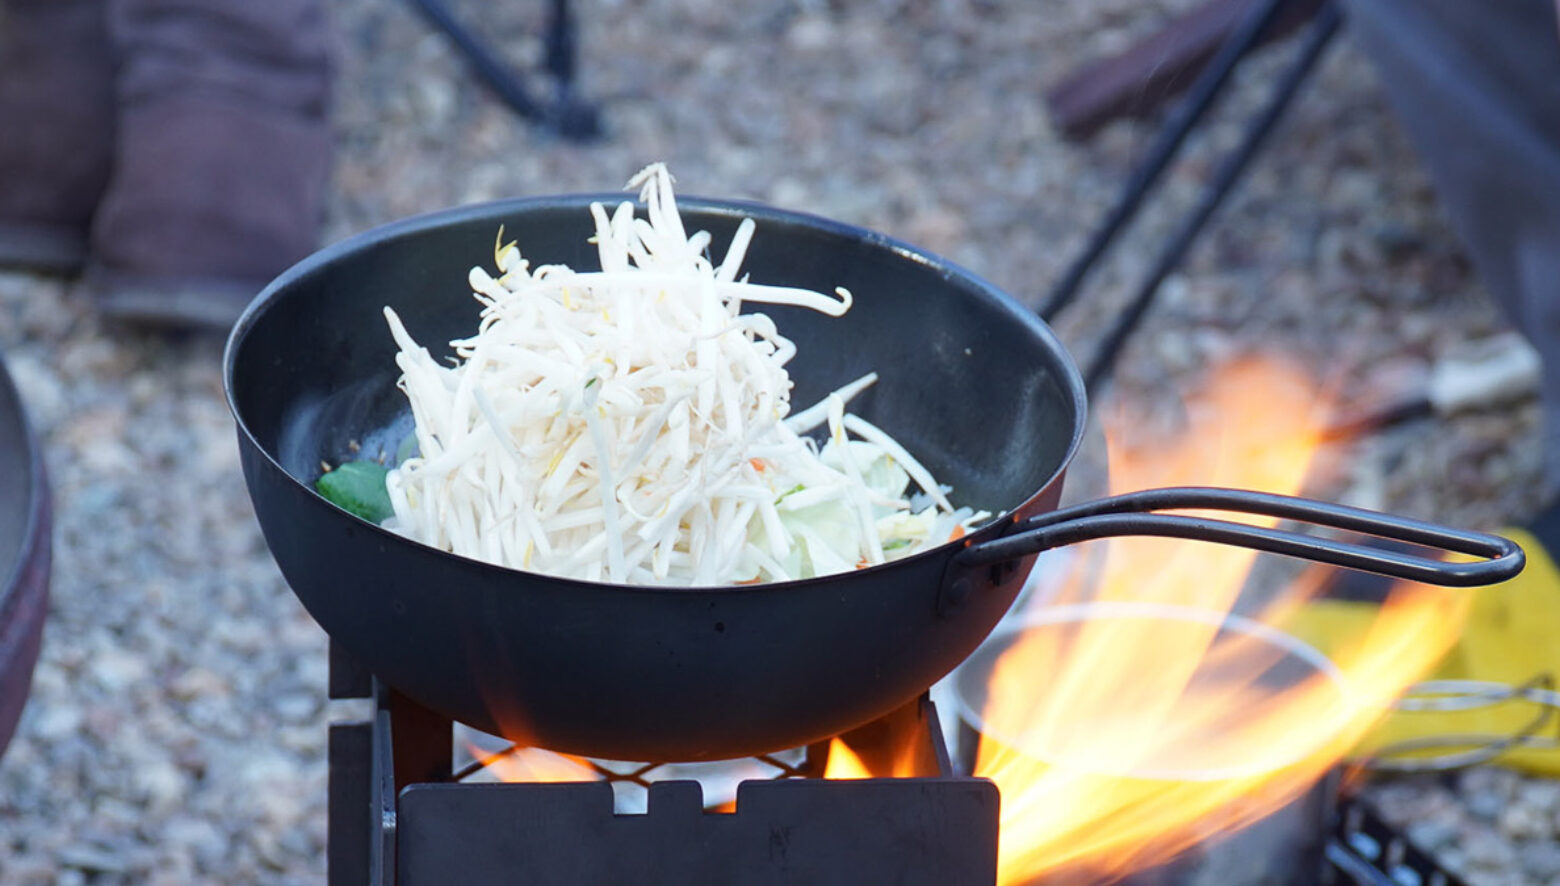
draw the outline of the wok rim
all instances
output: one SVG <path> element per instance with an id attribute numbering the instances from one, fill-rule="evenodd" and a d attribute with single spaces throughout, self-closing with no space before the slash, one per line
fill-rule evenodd
<path id="1" fill-rule="evenodd" d="M 23 528 L 14 561 L 6 572 L 0 585 L 0 611 L 18 591 L 36 556 L 42 537 L 46 534 L 48 521 L 47 506 L 48 491 L 41 450 L 33 428 L 28 420 L 20 392 L 3 360 L 3 351 L 0 351 L 0 398 L 9 400 L 16 406 L 13 415 L 20 429 L 22 469 L 27 473 L 27 494 L 22 506 L 24 513 Z"/>
<path id="2" fill-rule="evenodd" d="M 749 200 L 678 195 L 676 204 L 681 215 L 693 213 L 795 224 L 849 240 L 857 240 L 934 271 L 946 279 L 960 279 L 969 294 L 991 304 L 1034 333 L 1058 365 L 1057 381 L 1072 406 L 1073 424 L 1065 452 L 1043 482 L 1016 505 L 1000 512 L 965 536 L 915 554 L 849 572 L 749 585 L 645 585 L 576 579 L 508 567 L 446 551 L 392 531 L 339 507 L 282 465 L 256 437 L 235 398 L 233 381 L 238 355 L 245 339 L 289 285 L 319 268 L 380 243 L 430 229 L 540 209 L 577 209 L 586 213 L 594 201 L 610 207 L 625 201 L 643 207 L 633 194 L 622 192 L 580 192 L 522 197 L 485 201 L 416 214 L 365 229 L 324 247 L 294 264 L 265 286 L 246 307 L 228 334 L 222 361 L 225 399 L 240 434 L 255 453 L 290 485 L 329 506 L 391 544 L 406 544 L 454 561 L 460 568 L 548 583 L 636 593 L 755 594 L 819 587 L 847 577 L 874 575 L 895 567 L 933 557 L 947 559 L 956 551 L 999 536 L 1064 475 L 1079 449 L 1087 426 L 1087 395 L 1080 369 L 1049 324 L 1007 292 L 974 272 L 937 254 L 875 230 L 813 214 Z"/>

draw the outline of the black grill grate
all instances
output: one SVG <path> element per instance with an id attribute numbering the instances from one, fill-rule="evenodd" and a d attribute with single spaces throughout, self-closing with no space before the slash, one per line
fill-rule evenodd
<path id="1" fill-rule="evenodd" d="M 1335 828 L 1324 850 L 1324 865 L 1321 882 L 1326 886 L 1467 886 L 1462 879 L 1441 867 L 1432 857 L 1412 844 L 1360 800 L 1344 800 L 1337 814 Z"/>

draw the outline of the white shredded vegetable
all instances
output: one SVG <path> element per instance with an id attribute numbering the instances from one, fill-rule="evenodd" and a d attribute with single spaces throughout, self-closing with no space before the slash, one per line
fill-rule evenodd
<path id="1" fill-rule="evenodd" d="M 747 303 L 787 304 L 840 316 L 851 307 L 852 295 L 750 283 L 738 272 L 756 227 L 745 219 L 718 265 L 706 256 L 708 233 L 685 234 L 666 166 L 654 163 L 632 178 L 647 212 L 636 219 L 633 202 L 591 208 L 601 270 L 580 272 L 557 264 L 532 268 L 515 243 L 495 242 L 494 272 L 473 267 L 468 281 L 482 309 L 476 335 L 452 343 L 457 360 L 443 366 L 414 341 L 392 309 L 383 312 L 399 350 L 400 386 L 412 404 L 418 453 L 388 473 L 387 488 L 395 514 L 384 525 L 425 544 L 503 566 L 589 581 L 710 586 L 813 577 L 897 559 L 955 538 L 990 514 L 952 506 L 930 473 L 885 432 L 845 410 L 846 403 L 878 380 L 874 372 L 854 381 L 789 419 L 791 382 L 784 365 L 797 351 L 766 314 L 741 312 Z M 827 424 L 828 438 L 822 446 L 801 434 Z"/>

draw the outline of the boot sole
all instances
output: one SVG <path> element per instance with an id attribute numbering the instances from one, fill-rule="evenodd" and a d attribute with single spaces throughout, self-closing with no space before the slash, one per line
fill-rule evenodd
<path id="1" fill-rule="evenodd" d="M 251 301 L 269 281 L 121 271 L 96 264 L 87 266 L 82 278 L 82 285 L 101 315 L 106 318 L 135 325 L 163 329 L 201 330 L 227 333 Z"/>
<path id="2" fill-rule="evenodd" d="M 60 225 L 0 221 L 0 268 L 64 275 L 75 275 L 82 270 L 88 255 L 87 231 Z"/>

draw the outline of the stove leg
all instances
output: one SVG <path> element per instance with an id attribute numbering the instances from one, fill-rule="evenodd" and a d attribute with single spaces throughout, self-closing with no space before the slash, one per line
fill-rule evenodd
<path id="1" fill-rule="evenodd" d="M 392 689 L 384 688 L 388 695 L 388 706 L 393 732 L 393 760 L 395 787 L 397 793 L 408 784 L 449 781 L 452 773 L 453 749 L 453 721 L 432 711 Z"/>
<path id="2" fill-rule="evenodd" d="M 327 883 L 331 886 L 360 886 L 369 882 L 369 862 L 371 847 L 372 803 L 371 772 L 372 724 L 365 722 L 335 723 L 330 725 L 328 750 Z"/>

